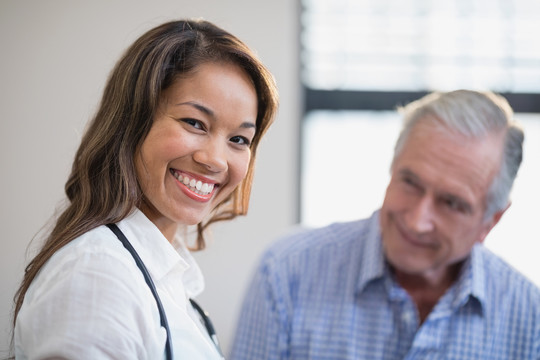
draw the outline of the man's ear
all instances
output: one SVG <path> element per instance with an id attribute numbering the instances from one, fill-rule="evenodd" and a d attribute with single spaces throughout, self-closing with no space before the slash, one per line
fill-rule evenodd
<path id="1" fill-rule="evenodd" d="M 484 223 L 483 228 L 480 234 L 478 242 L 483 243 L 486 237 L 496 224 L 499 222 L 503 215 L 508 209 L 511 205 L 510 201 L 507 206 L 503 209 L 498 211 L 489 219 Z"/>

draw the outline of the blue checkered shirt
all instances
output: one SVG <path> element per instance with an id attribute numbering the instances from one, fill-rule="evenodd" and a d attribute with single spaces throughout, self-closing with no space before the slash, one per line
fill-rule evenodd
<path id="1" fill-rule="evenodd" d="M 540 359 L 540 289 L 480 244 L 475 247 L 465 262 L 457 282 L 443 295 L 425 321 L 420 325 L 418 313 L 410 297 L 394 280 L 385 262 L 381 245 L 378 211 L 371 218 L 355 222 L 334 224 L 324 228 L 299 232 L 279 241 L 266 252 L 248 290 L 241 313 L 230 360 L 297 359 L 339 360 L 344 359 L 442 359 L 477 360 Z"/>

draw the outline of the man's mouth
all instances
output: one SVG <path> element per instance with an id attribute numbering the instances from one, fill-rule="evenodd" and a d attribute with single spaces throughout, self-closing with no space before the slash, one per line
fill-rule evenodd
<path id="1" fill-rule="evenodd" d="M 413 234 L 412 235 L 409 231 L 405 230 L 405 227 L 401 224 L 396 224 L 396 227 L 402 239 L 403 239 L 408 243 L 414 246 L 418 247 L 429 248 L 433 248 L 437 246 L 433 243 L 420 236 Z"/>

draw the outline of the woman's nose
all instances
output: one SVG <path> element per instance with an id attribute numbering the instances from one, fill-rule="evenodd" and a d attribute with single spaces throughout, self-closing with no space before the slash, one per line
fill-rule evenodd
<path id="1" fill-rule="evenodd" d="M 209 171 L 214 172 L 219 172 L 227 170 L 227 153 L 226 144 L 224 144 L 222 140 L 214 139 L 209 139 L 205 143 L 201 145 L 201 148 L 194 152 L 193 157 L 194 161 L 206 167 Z"/>

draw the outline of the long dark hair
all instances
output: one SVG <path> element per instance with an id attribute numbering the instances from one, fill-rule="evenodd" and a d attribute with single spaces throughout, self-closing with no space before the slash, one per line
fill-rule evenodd
<path id="1" fill-rule="evenodd" d="M 273 121 L 278 105 L 278 97 L 273 77 L 247 46 L 233 35 L 207 21 L 199 20 L 180 20 L 163 24 L 145 33 L 128 48 L 109 76 L 98 111 L 89 124 L 75 157 L 65 190 L 69 203 L 57 219 L 41 250 L 31 261 L 26 268 L 23 280 L 15 296 L 14 325 L 28 288 L 40 269 L 55 252 L 82 234 L 104 224 L 117 222 L 125 218 L 140 204 L 142 193 L 137 180 L 134 162 L 134 155 L 149 132 L 162 91 L 166 89 L 180 76 L 195 70 L 201 63 L 216 62 L 234 63 L 245 70 L 252 80 L 258 96 L 258 110 L 255 136 L 251 145 L 251 159 L 246 177 L 230 196 L 218 205 L 206 222 L 197 225 L 197 241 L 194 249 L 199 250 L 205 247 L 203 232 L 210 223 L 234 218 L 247 212 L 251 189 L 256 151 L 261 138 Z"/>

